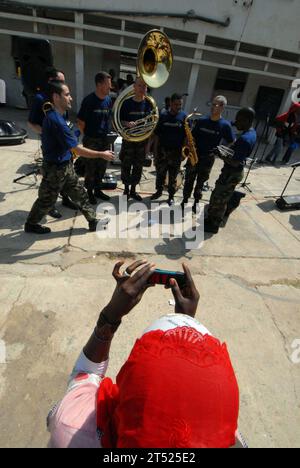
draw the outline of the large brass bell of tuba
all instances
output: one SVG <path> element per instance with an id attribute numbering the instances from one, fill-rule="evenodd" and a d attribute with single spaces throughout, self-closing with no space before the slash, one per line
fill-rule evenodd
<path id="1" fill-rule="evenodd" d="M 166 35 L 158 30 L 150 30 L 142 40 L 138 51 L 137 66 L 137 75 L 144 81 L 146 85 L 152 88 L 159 88 L 167 81 L 173 64 L 173 55 L 171 43 Z M 159 119 L 159 113 L 157 105 L 154 99 L 150 95 L 145 98 L 150 102 L 152 109 L 151 113 L 144 118 L 137 121 L 135 127 L 131 128 L 127 128 L 123 126 L 120 117 L 121 108 L 126 100 L 131 99 L 134 95 L 134 86 L 132 85 L 124 90 L 118 97 L 114 105 L 113 112 L 113 124 L 115 129 L 126 141 L 137 142 L 141 142 L 149 138 L 157 126 Z"/>

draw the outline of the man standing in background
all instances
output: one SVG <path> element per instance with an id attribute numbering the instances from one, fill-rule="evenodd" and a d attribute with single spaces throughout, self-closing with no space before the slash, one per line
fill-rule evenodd
<path id="1" fill-rule="evenodd" d="M 215 157 L 211 151 L 218 146 L 223 139 L 229 144 L 233 143 L 235 139 L 234 133 L 230 123 L 221 116 L 224 111 L 227 104 L 227 99 L 223 96 L 218 96 L 213 99 L 211 113 L 209 116 L 201 117 L 197 122 L 193 131 L 199 161 L 197 165 L 193 167 L 189 161 L 187 167 L 186 179 L 183 194 L 184 198 L 182 204 L 183 207 L 188 202 L 193 190 L 196 179 L 197 180 L 194 192 L 194 203 L 193 210 L 196 214 L 198 204 L 202 197 L 202 193 L 205 182 L 209 180 L 210 174 L 215 161 Z"/>
<path id="2" fill-rule="evenodd" d="M 110 96 L 109 96 L 112 84 L 110 75 L 105 72 L 100 72 L 95 77 L 96 90 L 85 98 L 82 103 L 78 116 L 77 124 L 83 136 L 83 145 L 87 148 L 97 151 L 105 151 L 109 149 L 109 143 L 107 137 L 110 130 L 110 126 L 112 107 L 112 101 Z M 93 205 L 97 204 L 97 198 L 107 201 L 111 198 L 99 189 L 107 168 L 107 161 L 103 159 L 85 160 L 85 186 L 88 192 L 89 201 Z"/>
<path id="3" fill-rule="evenodd" d="M 176 179 L 180 169 L 182 158 L 182 148 L 184 144 L 186 136 L 184 125 L 187 114 L 182 110 L 183 104 L 182 96 L 178 94 L 173 94 L 170 103 L 170 109 L 166 110 L 161 113 L 158 125 L 155 131 L 154 144 L 154 153 L 157 172 L 156 183 L 156 193 L 152 195 L 151 200 L 155 200 L 161 197 L 167 174 L 169 182 L 168 185 L 169 198 L 168 202 L 171 207 L 174 203 L 174 196 L 176 192 Z"/>
<path id="4" fill-rule="evenodd" d="M 244 179 L 244 169 L 247 159 L 251 154 L 256 143 L 257 138 L 256 131 L 252 127 L 255 116 L 255 111 L 251 108 L 243 108 L 238 113 L 236 117 L 236 126 L 238 131 L 242 132 L 240 136 L 229 151 L 230 157 L 226 155 L 227 148 L 221 147 L 217 148 L 218 155 L 224 160 L 224 166 L 211 197 L 205 221 L 205 232 L 214 233 L 218 233 L 219 228 L 227 211 L 228 204 L 234 193 L 236 186 Z"/>
<path id="5" fill-rule="evenodd" d="M 134 142 L 123 140 L 120 156 L 122 163 L 121 175 L 122 181 L 125 186 L 124 195 L 141 202 L 142 198 L 136 192 L 136 187 L 140 182 L 142 175 L 144 161 L 149 148 L 149 141 Z M 137 78 L 134 85 L 134 90 L 135 94 L 132 98 L 125 101 L 121 109 L 120 114 L 121 121 L 123 126 L 128 128 L 132 128 L 136 127 L 136 121 L 144 118 L 151 113 L 152 109 L 151 105 L 146 98 L 147 92 L 147 86 L 141 78 Z"/>

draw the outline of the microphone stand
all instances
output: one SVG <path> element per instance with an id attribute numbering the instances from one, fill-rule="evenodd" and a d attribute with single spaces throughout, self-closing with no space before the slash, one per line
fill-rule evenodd
<path id="1" fill-rule="evenodd" d="M 267 149 L 269 145 L 268 140 L 269 136 L 270 122 L 270 114 L 267 114 L 266 120 L 265 122 L 265 126 L 263 131 L 262 138 L 266 135 L 267 142 L 264 149 L 263 153 L 260 159 L 258 160 L 257 161 L 258 164 L 260 164 L 264 162 L 264 157 Z"/>
<path id="2" fill-rule="evenodd" d="M 243 188 L 247 189 L 250 193 L 254 193 L 253 192 L 250 188 L 251 183 L 247 181 L 249 177 L 253 167 L 255 163 L 260 163 L 265 154 L 266 148 L 265 149 L 261 159 L 257 161 L 256 157 L 262 144 L 265 135 L 266 129 L 268 133 L 269 126 L 270 116 L 269 114 L 268 114 L 266 119 L 264 128 L 261 136 L 258 143 L 255 153 L 254 153 L 252 161 L 250 165 L 244 181 L 240 184 L 240 187 Z M 258 126 L 257 124 L 256 129 Z"/>

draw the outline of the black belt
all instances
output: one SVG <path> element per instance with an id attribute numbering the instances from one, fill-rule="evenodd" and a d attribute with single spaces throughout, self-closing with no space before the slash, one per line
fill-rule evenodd
<path id="1" fill-rule="evenodd" d="M 99 136 L 95 137 L 87 136 L 89 135 L 84 135 L 83 140 L 85 139 L 92 140 L 96 141 L 96 142 L 100 140 L 100 141 L 104 141 L 107 140 L 107 135 Z"/>
<path id="2" fill-rule="evenodd" d="M 71 158 L 70 160 L 62 162 L 61 163 L 57 162 L 45 161 L 44 164 L 48 166 L 52 166 L 51 167 L 55 166 L 59 168 L 60 167 L 65 167 L 71 163 Z"/>

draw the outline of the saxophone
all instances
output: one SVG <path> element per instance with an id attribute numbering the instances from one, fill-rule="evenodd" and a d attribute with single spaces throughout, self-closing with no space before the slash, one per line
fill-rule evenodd
<path id="1" fill-rule="evenodd" d="M 187 138 L 187 145 L 183 147 L 182 151 L 182 155 L 184 159 L 189 159 L 192 166 L 195 166 L 198 162 L 198 157 L 195 143 L 189 123 L 189 119 L 195 115 L 196 115 L 200 116 L 201 114 L 192 113 L 186 117 L 184 125 Z"/>

